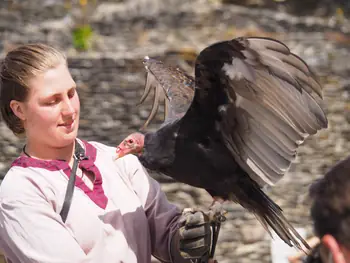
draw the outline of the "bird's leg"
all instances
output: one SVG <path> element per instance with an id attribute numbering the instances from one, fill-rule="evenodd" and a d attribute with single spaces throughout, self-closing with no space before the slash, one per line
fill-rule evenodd
<path id="1" fill-rule="evenodd" d="M 225 201 L 219 197 L 214 197 L 214 200 L 212 204 L 208 213 L 208 216 L 212 226 L 213 236 L 212 241 L 212 245 L 210 253 L 210 258 L 213 258 L 215 253 L 216 245 L 218 240 L 221 223 L 225 221 L 226 219 L 225 215 L 227 212 L 223 209 L 222 204 Z"/>
<path id="2" fill-rule="evenodd" d="M 219 197 L 213 197 L 213 201 L 210 207 L 210 209 L 208 215 L 210 220 L 213 221 L 218 221 L 220 218 L 225 217 L 226 212 L 227 213 L 223 208 L 223 204 L 225 200 Z M 223 221 L 225 221 L 224 219 Z"/>

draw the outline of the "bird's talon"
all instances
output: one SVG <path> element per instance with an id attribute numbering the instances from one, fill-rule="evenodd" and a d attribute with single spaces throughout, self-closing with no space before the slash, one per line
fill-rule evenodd
<path id="1" fill-rule="evenodd" d="M 218 221 L 221 223 L 226 221 L 226 217 L 224 215 L 221 215 L 218 217 Z"/>

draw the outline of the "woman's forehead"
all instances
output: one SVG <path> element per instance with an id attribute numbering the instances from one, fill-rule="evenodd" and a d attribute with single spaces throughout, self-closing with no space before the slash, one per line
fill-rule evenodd
<path id="1" fill-rule="evenodd" d="M 62 63 L 56 67 L 48 70 L 44 73 L 31 79 L 29 82 L 30 93 L 38 95 L 43 97 L 61 93 L 63 93 L 75 86 L 75 82 L 73 80 L 66 64 Z"/>

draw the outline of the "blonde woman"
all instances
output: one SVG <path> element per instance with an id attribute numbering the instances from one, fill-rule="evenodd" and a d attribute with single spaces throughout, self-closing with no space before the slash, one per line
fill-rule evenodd
<path id="1" fill-rule="evenodd" d="M 0 187 L 0 246 L 11 263 L 28 262 L 52 263 L 78 262 L 105 262 L 144 263 L 151 262 L 151 254 L 163 262 L 189 262 L 180 255 L 179 250 L 185 258 L 197 258 L 208 253 L 210 246 L 210 228 L 205 216 L 200 212 L 182 215 L 176 207 L 168 202 L 158 183 L 149 176 L 136 157 L 128 156 L 115 161 L 113 157 L 116 149 L 97 142 L 90 142 L 77 138 L 79 124 L 80 106 L 76 85 L 69 72 L 65 56 L 53 47 L 42 44 L 30 44 L 21 46 L 9 52 L 1 64 L 0 75 L 0 103 L 2 118 L 15 135 L 25 135 L 26 143 L 20 156 L 13 162 Z M 76 178 L 72 185 L 74 191 L 68 199 L 68 206 L 64 205 L 69 192 L 66 187 L 76 173 Z M 77 149 L 83 150 L 81 157 L 73 155 Z"/>

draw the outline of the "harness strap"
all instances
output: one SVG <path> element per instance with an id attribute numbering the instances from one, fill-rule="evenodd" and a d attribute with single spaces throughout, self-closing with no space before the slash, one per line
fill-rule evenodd
<path id="1" fill-rule="evenodd" d="M 74 191 L 74 189 L 76 178 L 76 172 L 80 161 L 86 159 L 85 152 L 84 148 L 80 145 L 80 144 L 76 139 L 75 144 L 75 152 L 73 156 L 74 160 L 72 169 L 70 175 L 67 187 L 64 201 L 60 215 L 64 223 L 66 221 L 71 204 Z"/>

